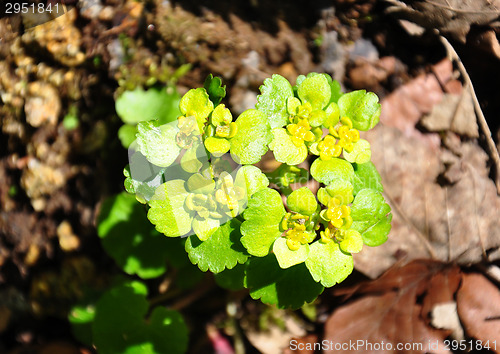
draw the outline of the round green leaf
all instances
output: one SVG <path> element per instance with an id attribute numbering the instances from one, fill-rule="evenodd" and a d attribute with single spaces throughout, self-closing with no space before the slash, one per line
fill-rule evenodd
<path id="1" fill-rule="evenodd" d="M 353 149 L 350 153 L 344 150 L 343 157 L 348 161 L 352 163 L 363 164 L 370 161 L 371 157 L 371 151 L 369 142 L 363 139 L 361 139 L 355 143 Z"/>
<path id="2" fill-rule="evenodd" d="M 297 147 L 291 140 L 290 136 L 284 128 L 276 128 L 272 130 L 273 139 L 269 145 L 269 147 L 273 152 L 276 160 L 280 162 L 285 163 L 289 165 L 296 165 L 304 161 L 307 157 L 308 152 L 307 148 L 305 144 L 301 147 Z"/>
<path id="3" fill-rule="evenodd" d="M 273 247 L 273 252 L 276 257 L 280 267 L 284 269 L 295 265 L 303 262 L 307 259 L 309 252 L 309 244 L 302 244 L 298 250 L 290 250 L 286 243 L 286 238 L 280 237 L 274 242 Z"/>
<path id="4" fill-rule="evenodd" d="M 353 185 L 349 181 L 342 179 L 335 179 L 329 183 L 326 187 L 326 189 L 329 195 L 339 200 L 342 204 L 346 205 L 351 203 L 354 199 L 353 194 Z"/>
<path id="5" fill-rule="evenodd" d="M 278 74 L 274 74 L 272 77 L 264 80 L 264 84 L 260 88 L 261 94 L 257 98 L 256 109 L 264 113 L 268 118 L 270 127 L 273 128 L 282 127 L 288 123 L 287 101 L 288 97 L 293 97 L 293 92 L 292 87 L 288 80 Z"/>
<path id="6" fill-rule="evenodd" d="M 321 109 L 325 107 L 330 101 L 331 95 L 331 89 L 327 79 L 324 75 L 320 74 L 308 77 L 302 82 L 298 88 L 298 95 L 303 103 L 310 102 L 314 110 L 315 109 Z"/>
<path id="7" fill-rule="evenodd" d="M 287 206 L 292 210 L 301 214 L 309 215 L 313 214 L 316 210 L 318 206 L 316 199 L 314 195 L 309 189 L 308 187 L 303 187 L 294 191 L 288 196 L 287 201 Z"/>
<path id="8" fill-rule="evenodd" d="M 214 277 L 216 282 L 220 287 L 231 290 L 239 290 L 244 288 L 245 264 L 237 264 L 233 269 L 227 269 L 220 273 L 215 274 Z"/>
<path id="9" fill-rule="evenodd" d="M 205 272 L 209 270 L 213 273 L 219 273 L 226 269 L 230 269 L 234 267 L 239 263 L 245 263 L 248 258 L 248 255 L 245 250 L 240 241 L 241 234 L 239 229 L 241 224 L 237 219 L 232 219 L 220 227 L 206 240 L 202 242 L 196 236 L 190 236 L 186 241 L 186 250 L 192 263 L 197 264 L 200 269 Z"/>
<path id="10" fill-rule="evenodd" d="M 336 242 L 332 241 L 327 243 L 323 243 L 319 241 L 316 241 L 310 245 L 309 256 L 305 262 L 306 265 L 315 281 L 319 282 L 326 287 L 330 287 L 343 281 L 353 270 L 353 261 L 351 255 L 343 253 Z"/>
<path id="11" fill-rule="evenodd" d="M 122 193 L 104 201 L 99 214 L 97 231 L 105 250 L 125 272 L 131 275 L 135 274 L 145 279 L 157 277 L 165 272 L 167 256 L 161 249 L 167 247 L 166 238 L 154 230 L 147 218 L 145 208 L 137 202 L 134 196 L 126 193 Z"/>
<path id="12" fill-rule="evenodd" d="M 314 301 L 324 288 L 322 285 L 314 281 L 304 263 L 298 264 L 294 266 L 284 269 L 280 267 L 274 254 L 270 254 L 265 257 L 250 257 L 245 274 L 245 287 L 249 288 L 252 299 L 259 299 L 266 304 L 275 305 L 279 308 L 289 308 L 296 309 L 301 307 L 306 303 Z"/>
<path id="13" fill-rule="evenodd" d="M 341 118 L 345 116 L 351 119 L 355 129 L 366 131 L 373 128 L 379 121 L 381 111 L 381 107 L 377 95 L 372 92 L 367 92 L 364 90 L 357 90 L 343 95 L 339 98 L 338 103 Z"/>
<path id="14" fill-rule="evenodd" d="M 351 217 L 354 219 L 351 228 L 357 231 L 361 234 L 364 243 L 369 246 L 377 246 L 384 243 L 387 239 L 391 228 L 392 215 L 390 214 L 391 208 L 385 201 L 380 192 L 372 189 L 363 189 L 357 194 L 351 207 Z"/>
<path id="15" fill-rule="evenodd" d="M 309 122 L 312 127 L 316 127 L 320 126 L 324 123 L 327 118 L 327 115 L 325 111 L 321 110 L 314 110 L 308 119 Z"/>
<path id="16" fill-rule="evenodd" d="M 275 240 L 282 235 L 279 226 L 285 212 L 281 196 L 276 190 L 266 188 L 254 194 L 248 203 L 248 206 L 243 215 L 245 220 L 241 226 L 241 232 L 243 236 L 240 240 L 249 253 L 255 256 L 262 257 L 268 254 L 271 247 Z"/>
<path id="17" fill-rule="evenodd" d="M 148 218 L 155 226 L 158 231 L 169 237 L 176 237 L 184 235 L 191 231 L 192 213 L 185 209 L 184 204 L 186 198 L 189 193 L 184 189 L 184 181 L 180 180 L 171 180 L 159 186 L 156 191 L 154 196 L 149 202 L 150 208 L 148 212 Z"/>
<path id="18" fill-rule="evenodd" d="M 134 125 L 139 122 L 157 119 L 163 124 L 174 121 L 180 115 L 180 111 L 177 107 L 179 103 L 179 95 L 175 89 L 170 93 L 164 88 L 160 89 L 156 88 L 151 88 L 145 92 L 141 87 L 137 87 L 134 91 L 126 91 L 116 99 L 115 110 L 124 123 Z"/>
<path id="19" fill-rule="evenodd" d="M 247 199 L 249 198 L 254 194 L 260 190 L 264 189 L 269 185 L 269 181 L 267 177 L 258 167 L 251 165 L 241 166 L 236 175 L 235 182 L 235 186 L 243 188 L 246 192 Z"/>
<path id="20" fill-rule="evenodd" d="M 181 99 L 179 104 L 180 112 L 187 117 L 193 116 L 196 118 L 200 132 L 203 132 L 203 129 L 209 115 L 213 111 L 214 107 L 212 102 L 209 98 L 207 91 L 204 88 L 190 89 Z"/>
<path id="21" fill-rule="evenodd" d="M 159 307 L 154 309 L 149 320 L 145 321 L 144 317 L 148 311 L 149 305 L 146 299 L 147 289 L 141 282 L 131 281 L 114 287 L 102 295 L 96 305 L 96 312 L 92 327 L 93 339 L 99 353 L 107 354 L 124 353 L 128 354 L 137 353 L 151 354 L 158 353 L 184 353 L 187 348 L 187 328 L 181 316 L 178 312 Z"/>
<path id="22" fill-rule="evenodd" d="M 339 244 L 340 249 L 344 252 L 349 253 L 357 253 L 361 251 L 363 246 L 363 241 L 362 237 L 359 232 L 356 231 L 356 230 L 350 229 L 345 232 L 344 238 Z"/>
<path id="23" fill-rule="evenodd" d="M 339 122 L 340 115 L 340 111 L 338 106 L 335 102 L 331 102 L 325 110 L 326 116 L 326 118 L 323 124 L 325 128 L 330 128 L 328 127 L 333 126 Z"/>
<path id="24" fill-rule="evenodd" d="M 146 122 L 140 122 L 137 127 L 138 131 L 137 136 L 137 143 L 140 151 L 147 159 L 151 163 L 160 167 L 168 167 L 175 161 L 179 154 L 180 149 L 176 142 L 176 136 L 178 131 L 175 125 L 171 124 L 159 125 L 158 121 L 148 121 Z"/>
<path id="25" fill-rule="evenodd" d="M 221 156 L 227 152 L 228 152 L 230 148 L 230 144 L 228 140 L 224 138 L 211 137 L 207 137 L 209 138 L 205 139 L 204 144 L 207 150 L 215 156 L 217 157 Z"/>
<path id="26" fill-rule="evenodd" d="M 311 166 L 311 174 L 316 181 L 326 184 L 328 184 L 335 179 L 343 179 L 349 181 L 351 181 L 354 175 L 354 169 L 350 163 L 342 159 L 337 158 L 333 158 L 329 160 L 324 161 L 319 158 L 317 158 Z"/>
<path id="27" fill-rule="evenodd" d="M 137 129 L 135 125 L 124 124 L 119 128 L 118 132 L 118 136 L 122 145 L 124 148 L 128 148 L 134 141 L 136 139 Z"/>
<path id="28" fill-rule="evenodd" d="M 181 159 L 180 163 L 183 170 L 190 173 L 195 173 L 199 171 L 203 164 L 208 162 L 208 157 L 202 144 L 197 144 L 186 150 Z"/>
<path id="29" fill-rule="evenodd" d="M 236 162 L 244 165 L 257 163 L 268 150 L 267 145 L 272 139 L 272 135 L 270 131 L 270 127 L 268 123 L 265 114 L 258 110 L 254 109 L 250 109 L 243 112 L 236 121 L 238 128 L 236 135 L 230 140 L 231 154 Z"/>
<path id="30" fill-rule="evenodd" d="M 353 164 L 354 172 L 353 185 L 354 189 L 353 192 L 355 196 L 360 190 L 368 188 L 369 189 L 373 189 L 380 192 L 383 192 L 383 187 L 381 182 L 381 178 L 375 166 L 372 162 L 368 162 L 363 164 Z"/>
<path id="31" fill-rule="evenodd" d="M 213 219 L 209 218 L 205 219 L 195 217 L 192 222 L 193 231 L 200 240 L 203 241 L 207 240 L 220 226 L 220 221 L 217 219 Z"/>
<path id="32" fill-rule="evenodd" d="M 217 105 L 212 113 L 212 117 L 211 121 L 214 126 L 225 125 L 229 124 L 232 120 L 232 115 L 229 109 L 224 106 L 226 105 L 222 104 L 218 104 L 220 105 Z"/>

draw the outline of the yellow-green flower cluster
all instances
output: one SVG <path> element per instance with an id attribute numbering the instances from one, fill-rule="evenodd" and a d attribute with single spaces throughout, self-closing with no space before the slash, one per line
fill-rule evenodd
<path id="1" fill-rule="evenodd" d="M 281 227 L 284 231 L 286 239 L 286 243 L 289 249 L 293 251 L 299 249 L 301 245 L 309 243 L 313 241 L 315 237 L 315 233 L 307 229 L 307 224 L 311 218 L 309 216 L 298 213 L 292 213 L 288 212 L 290 213 L 286 213 L 281 222 Z"/>

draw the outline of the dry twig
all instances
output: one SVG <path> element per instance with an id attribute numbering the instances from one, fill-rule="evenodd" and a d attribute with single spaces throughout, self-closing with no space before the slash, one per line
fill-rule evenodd
<path id="1" fill-rule="evenodd" d="M 472 82 L 463 63 L 452 45 L 444 36 L 440 36 L 441 41 L 445 47 L 452 61 L 456 62 L 459 70 L 465 81 L 466 85 L 470 88 L 479 125 L 486 139 L 487 144 L 491 154 L 491 157 L 494 163 L 496 171 L 496 178 L 495 182 L 497 189 L 497 193 L 500 194 L 500 156 L 493 139 L 491 133 L 475 92 Z"/>

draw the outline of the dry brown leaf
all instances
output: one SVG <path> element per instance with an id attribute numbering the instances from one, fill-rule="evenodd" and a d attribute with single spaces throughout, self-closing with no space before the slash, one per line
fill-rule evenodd
<path id="1" fill-rule="evenodd" d="M 458 285 L 460 274 L 458 267 L 431 261 L 415 261 L 403 267 L 395 266 L 389 270 L 377 280 L 355 286 L 354 295 L 365 295 L 336 310 L 326 322 L 324 339 L 332 343 L 345 343 L 362 341 L 373 345 L 383 343 L 390 343 L 394 346 L 385 350 L 376 350 L 377 353 L 395 353 L 397 343 L 421 343 L 422 347 L 397 352 L 416 353 L 428 352 L 437 353 L 445 353 L 442 341 L 447 336 L 449 332 L 433 329 L 427 325 L 428 320 L 427 316 L 423 311 L 425 307 L 417 303 L 417 298 L 423 297 L 425 303 L 434 303 L 451 301 Z M 366 346 L 356 348 L 358 352 L 375 352 Z M 334 350 L 340 353 L 351 352 L 352 347 L 347 350 Z"/>
<path id="2" fill-rule="evenodd" d="M 426 28 L 431 29 L 438 29 L 443 34 L 465 43 L 467 33 L 469 32 L 471 25 L 487 25 L 497 19 L 500 15 L 500 0 L 424 0 L 408 2 L 408 6 L 401 1 L 391 1 L 392 4 L 399 3 L 391 8 L 391 12 L 397 13 L 401 16 Z"/>
<path id="3" fill-rule="evenodd" d="M 432 67 L 432 73 L 420 75 L 408 83 L 398 88 L 384 99 L 382 103 L 382 111 L 380 119 L 383 124 L 390 126 L 395 127 L 404 132 L 406 136 L 414 136 L 435 146 L 440 146 L 439 136 L 433 134 L 423 134 L 416 130 L 415 126 L 424 114 L 430 113 L 434 106 L 442 101 L 444 93 L 443 88 L 449 93 L 454 93 L 461 92 L 461 83 L 453 78 L 453 69 L 451 61 L 444 59 Z"/>
<path id="4" fill-rule="evenodd" d="M 442 186 L 437 183 L 439 176 L 446 170 L 441 160 L 443 150 L 415 137 L 407 137 L 397 129 L 380 125 L 365 135 L 372 145 L 372 160 L 380 172 L 385 190 L 385 195 L 393 211 L 392 229 L 387 242 L 381 246 L 373 248 L 367 247 L 360 253 L 355 256 L 355 268 L 374 279 L 403 256 L 408 260 L 422 258 L 430 258 L 446 262 L 454 260 L 461 264 L 470 264 L 479 262 L 484 259 L 491 261 L 500 258 L 500 252 L 493 252 L 500 248 L 500 221 L 498 217 L 500 208 L 500 199 L 497 195 L 494 183 L 488 177 L 489 172 L 486 166 L 487 156 L 481 148 L 471 143 L 462 144 L 461 155 L 451 167 L 455 170 L 455 184 Z"/>
<path id="5" fill-rule="evenodd" d="M 429 114 L 420 119 L 423 126 L 430 131 L 437 132 L 446 130 L 450 130 L 456 133 L 473 138 L 479 137 L 478 127 L 475 114 L 471 89 L 465 88 L 460 95 L 450 94 L 444 94 L 442 101 L 434 106 Z"/>
<path id="6" fill-rule="evenodd" d="M 475 47 L 488 53 L 489 53 L 499 59 L 500 59 L 500 44 L 496 32 L 492 29 L 488 30 L 485 30 L 478 33 L 474 33 L 468 41 Z"/>
<path id="7" fill-rule="evenodd" d="M 463 277 L 462 284 L 457 294 L 457 304 L 458 312 L 467 334 L 482 341 L 484 343 L 489 340 L 494 352 L 500 353 L 500 290 L 482 275 L 478 274 L 468 274 Z M 496 348 L 493 347 L 493 341 L 496 341 Z"/>

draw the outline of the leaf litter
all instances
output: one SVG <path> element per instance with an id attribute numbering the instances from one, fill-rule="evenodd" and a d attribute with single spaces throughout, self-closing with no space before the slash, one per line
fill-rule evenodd
<path id="1" fill-rule="evenodd" d="M 470 128 L 453 129 L 453 115 L 457 108 L 447 103 L 447 94 L 442 88 L 451 87 L 457 92 L 452 73 L 452 64 L 443 62 L 434 67 L 434 73 L 418 77 L 397 90 L 382 101 L 382 124 L 366 134 L 366 139 L 370 141 L 374 152 L 372 160 L 380 171 L 387 198 L 394 214 L 389 240 L 382 247 L 368 248 L 355 256 L 355 268 L 374 279 L 401 258 L 406 260 L 428 258 L 445 262 L 455 261 L 463 266 L 485 261 L 492 261 L 500 258 L 500 221 L 498 217 L 500 202 L 494 183 L 489 177 L 488 156 L 476 143 L 455 137 L 454 149 L 449 149 L 441 145 L 440 136 L 434 133 L 423 133 L 415 127 L 426 112 L 431 114 L 440 104 L 442 112 L 450 113 L 431 118 L 442 125 L 441 133 L 456 135 L 450 129 L 458 133 Z M 465 126 L 477 130 L 477 125 L 466 121 Z M 459 114 L 474 117 L 473 112 Z"/>

